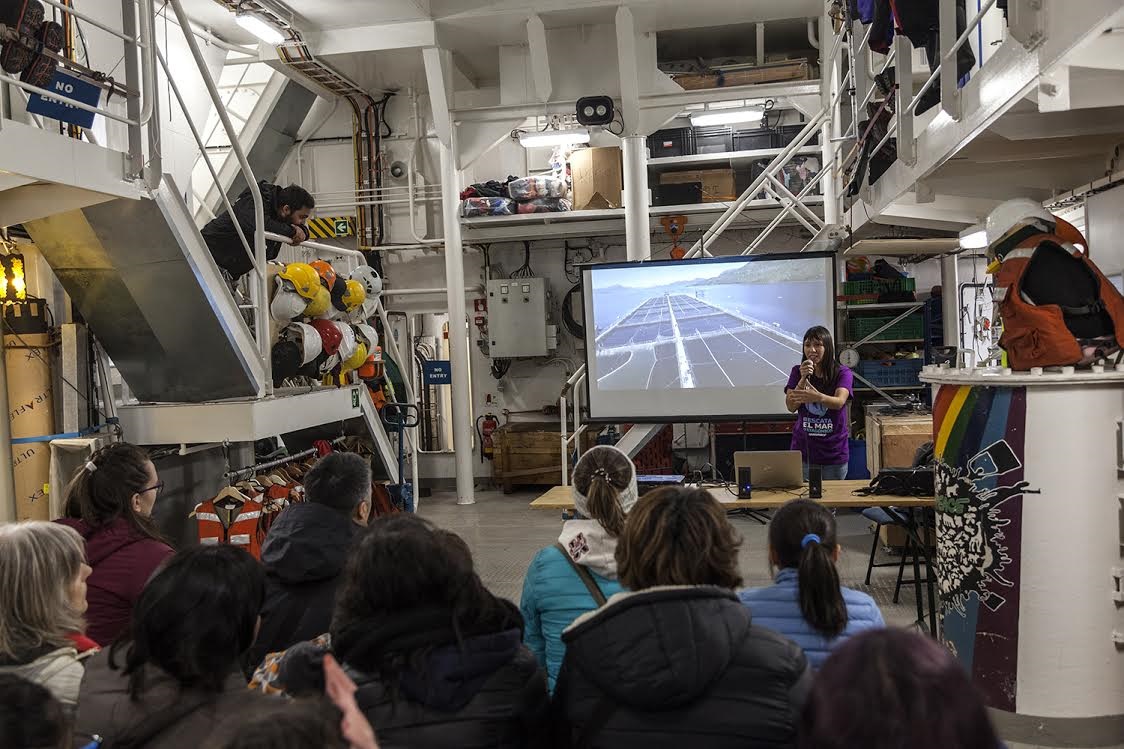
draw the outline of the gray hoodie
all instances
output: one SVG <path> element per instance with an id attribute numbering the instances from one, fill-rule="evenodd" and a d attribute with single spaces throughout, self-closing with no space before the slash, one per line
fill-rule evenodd
<path id="1" fill-rule="evenodd" d="M 73 715 L 75 709 L 84 672 L 83 659 L 95 651 L 80 655 L 75 647 L 68 645 L 51 650 L 26 663 L 0 665 L 0 672 L 18 676 L 44 687 L 59 701 L 68 715 Z"/>

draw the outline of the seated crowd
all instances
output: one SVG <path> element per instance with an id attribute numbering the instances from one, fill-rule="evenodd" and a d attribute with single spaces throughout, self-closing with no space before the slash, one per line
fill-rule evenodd
<path id="1" fill-rule="evenodd" d="M 607 445 L 589 450 L 574 469 L 574 496 L 580 518 L 564 522 L 558 542 L 538 552 L 527 571 L 520 607 L 488 591 L 463 538 L 412 514 L 370 518 L 370 471 L 363 460 L 344 454 L 323 459 L 306 479 L 307 503 L 285 509 L 264 545 L 262 564 L 233 546 L 197 546 L 172 553 L 149 519 L 160 484 L 153 465 L 139 448 L 117 444 L 94 455 L 69 486 L 66 520 L 0 525 L 0 746 L 13 749 L 77 747 L 226 749 L 571 747 L 817 747 L 836 749 L 895 747 L 993 749 L 1001 745 L 968 676 L 945 647 L 917 633 L 887 628 L 872 598 L 839 585 L 835 518 L 815 502 L 795 499 L 774 514 L 769 532 L 769 560 L 777 570 L 773 586 L 743 591 L 738 566 L 739 539 L 719 504 L 705 491 L 670 486 L 638 498 L 635 470 L 627 456 Z"/>

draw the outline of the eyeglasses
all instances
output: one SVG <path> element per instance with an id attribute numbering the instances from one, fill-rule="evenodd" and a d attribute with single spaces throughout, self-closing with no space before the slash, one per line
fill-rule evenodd
<path id="1" fill-rule="evenodd" d="M 155 490 L 157 499 L 159 497 L 163 490 L 165 486 L 165 481 L 160 481 L 152 486 L 143 489 L 137 493 L 142 494 L 151 491 Z"/>

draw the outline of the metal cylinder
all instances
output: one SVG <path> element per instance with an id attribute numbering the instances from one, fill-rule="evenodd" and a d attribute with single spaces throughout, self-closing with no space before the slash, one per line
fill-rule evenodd
<path id="1" fill-rule="evenodd" d="M 642 136 L 628 136 L 621 139 L 623 167 L 623 197 L 625 212 L 626 252 L 628 261 L 639 261 L 648 260 L 651 256 L 650 233 L 650 217 L 648 193 L 647 152 L 646 138 Z"/>
<path id="2" fill-rule="evenodd" d="M 1124 600 L 1120 600 L 1124 527 L 1121 523 L 1121 423 L 1124 418 L 1124 372 L 1053 374 L 1010 373 L 987 376 L 976 370 L 939 370 L 929 366 L 923 378 L 940 385 L 934 408 L 934 438 L 937 467 L 937 560 L 942 638 L 964 665 L 988 703 L 1004 740 L 1043 746 L 1093 747 L 1118 743 L 1124 735 Z"/>
<path id="3" fill-rule="evenodd" d="M 457 504 L 474 504 L 473 446 L 474 428 L 472 412 L 469 367 L 468 335 L 466 321 L 465 285 L 463 251 L 459 213 L 459 193 L 460 176 L 453 147 L 443 145 L 439 148 L 443 190 L 443 216 L 445 243 L 445 261 L 449 323 L 449 340 L 452 375 L 452 412 L 451 417 L 455 455 Z"/>

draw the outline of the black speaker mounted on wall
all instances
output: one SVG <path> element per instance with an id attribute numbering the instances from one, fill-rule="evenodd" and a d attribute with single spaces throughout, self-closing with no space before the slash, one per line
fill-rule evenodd
<path id="1" fill-rule="evenodd" d="M 576 102 L 576 116 L 579 124 L 586 126 L 601 126 L 609 124 L 613 121 L 615 114 L 614 102 L 610 96 L 601 95 L 582 97 Z"/>

